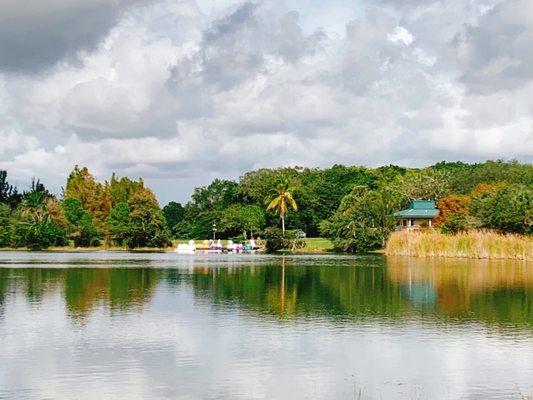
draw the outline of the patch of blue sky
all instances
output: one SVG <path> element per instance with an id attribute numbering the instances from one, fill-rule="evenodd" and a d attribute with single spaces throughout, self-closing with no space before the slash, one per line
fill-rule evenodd
<path id="1" fill-rule="evenodd" d="M 347 23 L 355 19 L 363 18 L 365 13 L 365 5 L 362 1 L 346 0 L 335 0 L 331 1 L 317 0 L 286 0 L 287 7 L 298 12 L 300 16 L 300 25 L 305 32 L 309 33 L 321 28 L 328 34 L 335 34 L 344 37 Z"/>

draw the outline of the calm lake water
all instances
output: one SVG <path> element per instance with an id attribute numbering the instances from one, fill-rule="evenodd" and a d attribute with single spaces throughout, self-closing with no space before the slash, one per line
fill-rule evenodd
<path id="1" fill-rule="evenodd" d="M 334 399 L 474 399 L 529 398 L 533 393 L 533 263 L 427 260 L 373 256 L 273 256 L 239 255 L 185 256 L 173 254 L 79 253 L 30 253 L 0 252 L 0 399 Z"/>

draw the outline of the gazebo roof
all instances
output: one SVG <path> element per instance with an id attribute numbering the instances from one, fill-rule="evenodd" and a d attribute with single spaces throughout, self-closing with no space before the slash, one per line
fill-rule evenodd
<path id="1" fill-rule="evenodd" d="M 433 218 L 439 215 L 439 211 L 436 207 L 435 202 L 431 200 L 412 200 L 409 204 L 409 208 L 394 213 L 392 216 L 402 218 L 426 218 L 428 219 Z"/>

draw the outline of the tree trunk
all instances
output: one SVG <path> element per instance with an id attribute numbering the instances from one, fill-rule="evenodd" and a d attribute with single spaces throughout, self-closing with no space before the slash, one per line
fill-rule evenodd
<path id="1" fill-rule="evenodd" d="M 282 225 L 282 232 L 284 236 L 285 230 L 285 217 L 282 213 L 281 217 Z"/>

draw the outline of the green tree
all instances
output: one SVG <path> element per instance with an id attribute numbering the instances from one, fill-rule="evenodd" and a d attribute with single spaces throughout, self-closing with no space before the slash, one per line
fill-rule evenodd
<path id="1" fill-rule="evenodd" d="M 341 251 L 356 252 L 364 252 L 378 249 L 383 247 L 390 233 L 394 228 L 393 212 L 400 208 L 406 202 L 406 197 L 392 187 L 381 187 L 376 190 L 371 190 L 363 185 L 353 189 L 351 193 L 344 198 L 336 213 L 329 219 L 322 222 L 321 227 L 322 234 L 331 239 L 336 249 Z"/>
<path id="2" fill-rule="evenodd" d="M 188 237 L 195 239 L 204 239 L 208 238 L 212 236 L 212 227 L 214 223 L 217 224 L 222 218 L 222 213 L 217 211 L 207 211 L 209 212 L 204 212 L 198 215 L 198 217 L 194 219 L 191 225 L 190 230 Z"/>
<path id="3" fill-rule="evenodd" d="M 20 205 L 20 214 L 22 219 L 19 224 L 22 225 L 17 229 L 19 234 L 23 237 L 23 244 L 32 250 L 40 250 L 52 246 L 62 246 L 66 244 L 66 236 L 64 228 L 58 224 L 54 222 L 54 215 L 50 211 L 51 205 L 56 200 L 47 196 L 43 186 L 32 184 L 32 190 L 26 193 L 24 199 Z"/>
<path id="4" fill-rule="evenodd" d="M 318 235 L 320 222 L 330 217 L 339 206 L 343 197 L 348 194 L 353 187 L 358 186 L 373 186 L 376 179 L 375 174 L 370 170 L 364 167 L 347 167 L 340 165 L 334 165 L 332 168 L 322 169 L 315 168 L 311 169 L 307 168 L 303 169 L 296 177 L 292 178 L 294 189 L 294 198 L 298 205 L 298 213 L 293 215 L 288 226 L 294 229 L 302 229 L 310 236 Z"/>
<path id="5" fill-rule="evenodd" d="M 396 181 L 407 172 L 406 168 L 394 165 L 391 165 L 379 167 L 372 171 L 376 178 L 375 183 L 378 185 L 388 185 Z"/>
<path id="6" fill-rule="evenodd" d="M 8 183 L 7 178 L 7 171 L 3 170 L 0 170 L 0 203 L 7 203 L 9 198 L 11 195 L 13 191 L 13 187 Z"/>
<path id="7" fill-rule="evenodd" d="M 45 203 L 45 196 L 43 192 L 36 191 L 32 191 L 25 194 L 24 200 L 22 202 L 20 206 L 21 216 L 32 222 L 45 222 L 49 220 L 49 216 L 46 210 Z"/>
<path id="8" fill-rule="evenodd" d="M 410 170 L 403 175 L 400 175 L 396 181 L 395 185 L 395 189 L 411 199 L 429 199 L 437 201 L 451 193 L 451 175 L 449 171 L 442 169 L 435 169 L 427 168 L 420 170 Z"/>
<path id="9" fill-rule="evenodd" d="M 116 174 L 113 172 L 110 182 L 108 186 L 109 197 L 110 201 L 112 207 L 120 203 L 127 203 L 135 194 L 144 190 L 145 189 L 144 182 L 142 179 L 135 181 L 127 177 L 118 178 Z"/>
<path id="10" fill-rule="evenodd" d="M 274 197 L 268 200 L 267 210 L 274 210 L 281 220 L 282 230 L 283 235 L 285 232 L 285 219 L 289 210 L 289 207 L 293 209 L 294 211 L 298 211 L 298 207 L 293 197 L 292 193 L 293 189 L 290 185 L 289 180 L 285 177 L 282 176 L 277 179 L 275 193 Z"/>
<path id="11" fill-rule="evenodd" d="M 252 204 L 263 205 L 266 198 L 272 194 L 272 188 L 274 187 L 279 176 L 285 176 L 292 180 L 296 179 L 299 170 L 295 168 L 281 168 L 277 169 L 261 169 L 254 171 L 247 172 L 242 176 L 240 178 L 238 186 L 236 190 L 237 194 L 244 204 Z"/>
<path id="12" fill-rule="evenodd" d="M 9 205 L 7 204 L 0 203 L 0 248 L 6 247 L 15 247 L 15 238 L 13 237 L 15 233 L 14 226 L 16 222 L 16 218 Z"/>
<path id="13" fill-rule="evenodd" d="M 450 179 L 451 191 L 456 194 L 460 194 L 467 195 L 480 184 L 490 184 L 498 182 L 505 182 L 509 184 L 522 184 L 529 186 L 533 186 L 533 164 L 520 164 L 515 160 L 505 161 L 501 160 L 491 161 L 490 160 L 483 163 L 470 164 L 461 162 L 440 162 L 431 167 L 436 170 L 446 170 L 450 175 Z"/>
<path id="14" fill-rule="evenodd" d="M 124 244 L 125 239 L 129 237 L 130 227 L 131 223 L 130 208 L 128 204 L 124 202 L 120 202 L 114 206 L 111 210 L 109 215 L 106 220 L 106 229 L 111 239 L 115 244 L 120 245 Z"/>
<path id="15" fill-rule="evenodd" d="M 0 170 L 0 203 L 8 204 L 13 209 L 17 207 L 22 200 L 22 195 L 18 193 L 17 188 L 9 184 L 7 180 L 7 171 L 3 170 Z"/>
<path id="16" fill-rule="evenodd" d="M 167 222 L 167 226 L 170 232 L 174 233 L 174 227 L 184 218 L 185 212 L 184 207 L 179 203 L 172 201 L 166 205 L 163 209 L 163 213 Z"/>
<path id="17" fill-rule="evenodd" d="M 124 242 L 129 248 L 142 247 L 164 247 L 171 244 L 170 237 L 166 224 L 165 218 L 157 203 L 154 195 L 150 190 L 146 189 L 137 193 L 131 198 L 128 204 L 131 210 L 130 215 L 131 221 Z"/>
<path id="18" fill-rule="evenodd" d="M 82 204 L 77 198 L 66 198 L 63 202 L 63 207 L 66 219 L 68 222 L 68 229 L 70 238 L 73 240 L 76 247 L 81 247 L 96 246 L 100 244 L 101 234 L 95 225 L 91 216 L 82 206 Z"/>
<path id="19" fill-rule="evenodd" d="M 220 210 L 225 208 L 236 201 L 236 189 L 238 185 L 235 181 L 215 179 L 211 184 L 206 187 L 197 187 L 191 197 L 194 204 L 202 211 Z"/>
<path id="20" fill-rule="evenodd" d="M 470 212 L 479 222 L 482 227 L 510 233 L 529 234 L 533 234 L 533 190 L 530 186 L 515 184 L 510 185 L 504 184 L 488 186 L 477 191 L 473 195 L 470 204 Z"/>
<path id="21" fill-rule="evenodd" d="M 256 205 L 250 205 L 242 207 L 239 217 L 240 224 L 245 238 L 247 237 L 247 232 L 249 232 L 251 237 L 253 237 L 253 231 L 257 232 L 264 226 L 265 220 L 265 214 L 262 208 Z"/>
<path id="22" fill-rule="evenodd" d="M 265 215 L 263 209 L 255 205 L 248 205 L 244 206 L 239 204 L 233 204 L 226 209 L 221 219 L 221 228 L 223 234 L 234 233 L 238 231 L 242 232 L 244 238 L 248 238 L 248 231 L 252 237 L 254 232 L 259 230 L 264 226 L 265 220 Z"/>
<path id="23" fill-rule="evenodd" d="M 110 206 L 107 190 L 101 183 L 99 183 L 86 167 L 80 168 L 76 165 L 74 169 L 70 174 L 63 194 L 63 198 L 71 198 L 79 200 L 84 210 L 87 211 L 95 223 L 99 228 L 103 228 L 104 222 L 109 212 Z"/>

